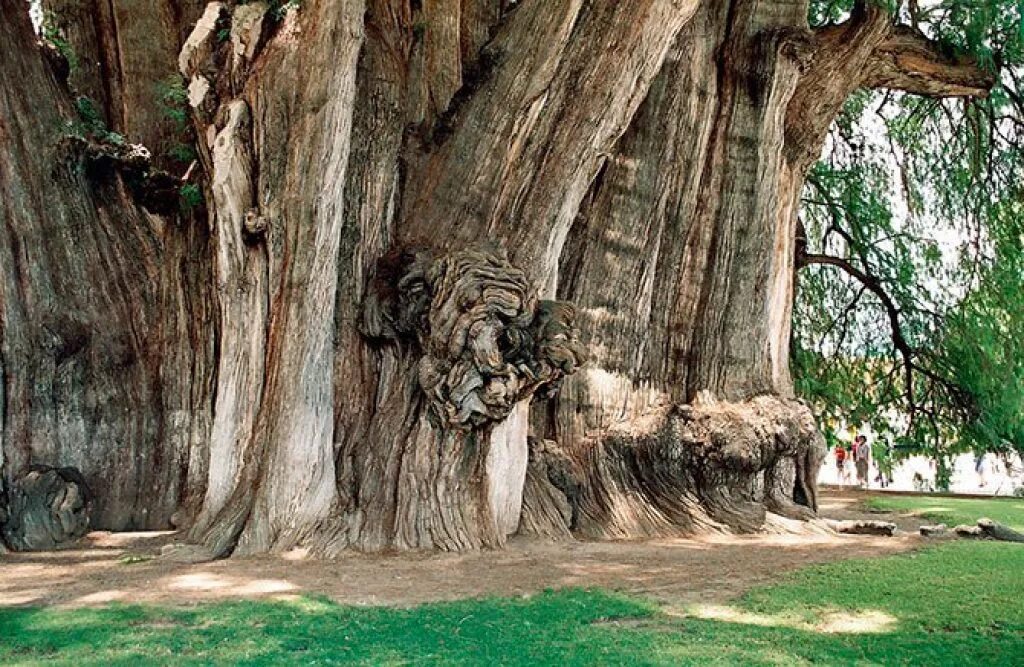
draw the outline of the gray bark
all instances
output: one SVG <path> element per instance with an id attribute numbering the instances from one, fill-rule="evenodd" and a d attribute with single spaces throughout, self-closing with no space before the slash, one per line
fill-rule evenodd
<path id="1" fill-rule="evenodd" d="M 16 550 L 38 550 L 52 548 L 81 537 L 88 531 L 92 501 L 91 492 L 78 471 L 72 468 L 55 469 L 42 466 L 33 466 L 27 473 L 13 482 L 8 489 L 8 502 L 0 519 L 0 529 L 4 541 Z"/>

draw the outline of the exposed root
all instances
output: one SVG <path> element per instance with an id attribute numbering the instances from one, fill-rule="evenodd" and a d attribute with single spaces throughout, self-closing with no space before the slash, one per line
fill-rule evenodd
<path id="1" fill-rule="evenodd" d="M 815 474 L 825 453 L 824 443 L 808 409 L 798 402 L 771 396 L 763 396 L 741 403 L 719 403 L 704 397 L 693 405 L 666 408 L 620 428 L 583 450 L 578 460 L 569 459 L 551 442 L 534 450 L 535 461 L 531 462 L 521 531 L 553 536 L 569 532 L 590 539 L 623 539 L 714 532 L 756 532 L 765 529 L 768 511 L 793 519 L 813 519 L 816 506 Z M 559 517 L 567 514 L 552 497 L 556 488 L 571 508 L 571 520 L 559 525 Z M 553 469 L 571 481 L 552 482 Z"/>
<path id="2" fill-rule="evenodd" d="M 919 527 L 919 532 L 922 537 L 935 538 L 944 538 L 953 537 L 953 535 L 945 524 L 939 524 L 935 525 L 924 525 Z"/>
<path id="3" fill-rule="evenodd" d="M 554 441 L 529 438 L 529 462 L 523 495 L 523 505 L 519 528 L 520 534 L 557 539 L 567 539 L 572 537 L 571 529 L 575 524 L 583 470 L 576 462 L 562 451 Z"/>
<path id="4" fill-rule="evenodd" d="M 830 520 L 825 522 L 833 531 L 843 534 L 868 535 L 873 535 L 890 537 L 895 535 L 897 528 L 896 524 L 889 522 L 868 520 L 848 521 L 832 521 Z"/>
<path id="5" fill-rule="evenodd" d="M 216 554 L 202 545 L 185 543 L 173 543 L 165 545 L 161 548 L 159 558 L 164 561 L 175 563 L 194 564 L 212 561 L 216 558 Z"/>
<path id="6" fill-rule="evenodd" d="M 1020 543 L 1024 543 L 1024 534 L 1009 528 L 988 518 L 980 518 L 975 526 L 957 525 L 952 532 L 959 537 L 975 539 L 987 539 Z"/>

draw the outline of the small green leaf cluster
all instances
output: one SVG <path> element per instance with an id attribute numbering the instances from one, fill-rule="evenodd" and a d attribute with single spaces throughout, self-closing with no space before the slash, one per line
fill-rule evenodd
<path id="1" fill-rule="evenodd" d="M 157 83 L 156 88 L 157 103 L 164 117 L 171 121 L 178 140 L 169 147 L 165 152 L 168 157 L 176 162 L 187 165 L 198 157 L 194 147 L 195 139 L 189 112 L 188 93 L 184 77 L 178 74 L 174 74 Z"/>
<path id="2" fill-rule="evenodd" d="M 43 13 L 42 23 L 40 27 L 40 36 L 42 40 L 56 49 L 67 62 L 70 72 L 74 72 L 80 67 L 80 62 L 74 49 L 64 37 L 58 26 L 57 16 L 52 12 L 47 11 Z"/>

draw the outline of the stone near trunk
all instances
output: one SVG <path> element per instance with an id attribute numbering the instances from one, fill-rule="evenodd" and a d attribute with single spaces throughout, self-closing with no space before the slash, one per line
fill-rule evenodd
<path id="1" fill-rule="evenodd" d="M 945 524 L 939 524 L 935 525 L 928 525 L 920 526 L 919 530 L 920 534 L 924 537 L 939 538 L 952 536 L 948 528 Z"/>

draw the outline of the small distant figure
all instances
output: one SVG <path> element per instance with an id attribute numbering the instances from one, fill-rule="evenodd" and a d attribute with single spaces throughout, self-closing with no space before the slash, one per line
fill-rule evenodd
<path id="1" fill-rule="evenodd" d="M 871 448 L 865 435 L 861 434 L 855 438 L 854 445 L 854 455 L 858 484 L 863 488 L 869 488 L 869 471 L 871 456 Z"/>
<path id="2" fill-rule="evenodd" d="M 882 489 L 887 488 L 892 482 L 893 465 L 892 456 L 892 445 L 887 441 L 883 441 L 879 447 L 876 455 L 875 460 L 878 472 L 876 479 Z"/>
<path id="3" fill-rule="evenodd" d="M 915 472 L 912 479 L 914 490 L 920 492 L 932 492 L 932 484 L 919 473 L 921 472 Z"/>
<path id="4" fill-rule="evenodd" d="M 855 472 L 856 450 L 858 443 L 856 439 L 846 447 L 846 458 L 845 463 L 847 480 L 851 482 L 851 468 L 854 468 L 854 476 Z"/>
<path id="5" fill-rule="evenodd" d="M 978 481 L 978 486 L 983 489 L 986 486 L 985 469 L 985 459 L 986 455 L 984 451 L 976 454 L 975 459 L 975 471 Z"/>
<path id="6" fill-rule="evenodd" d="M 838 480 L 840 485 L 844 484 L 847 478 L 847 473 L 845 465 L 847 454 L 846 449 L 841 445 L 837 445 L 834 451 L 835 460 Z"/>

